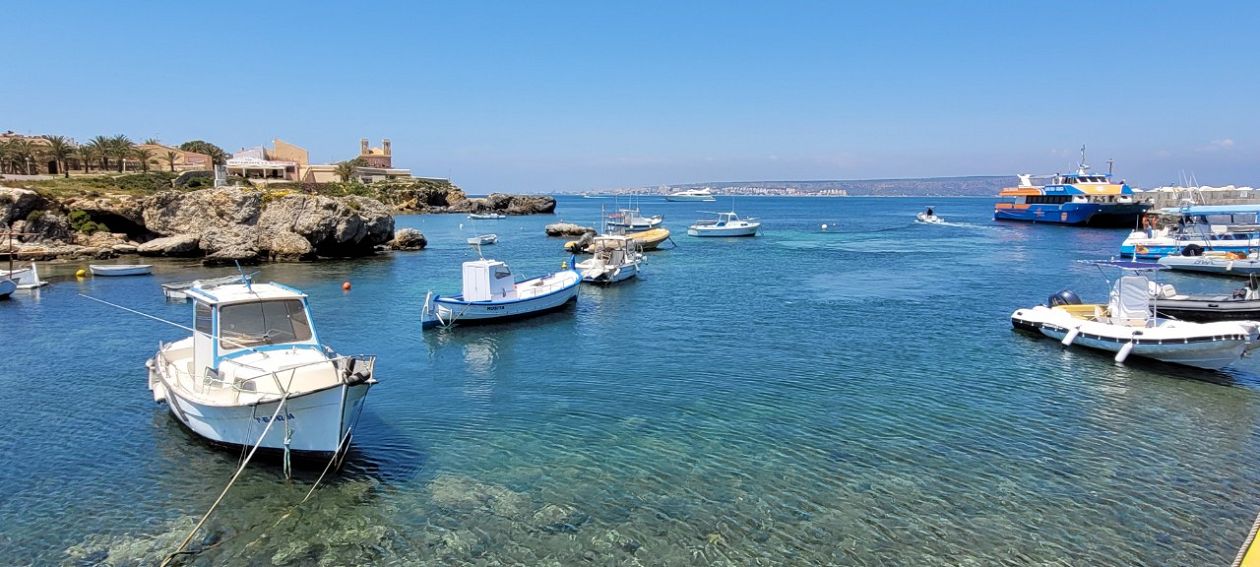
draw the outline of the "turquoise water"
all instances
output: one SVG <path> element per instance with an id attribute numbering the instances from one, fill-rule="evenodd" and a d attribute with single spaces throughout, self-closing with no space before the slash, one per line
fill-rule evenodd
<path id="1" fill-rule="evenodd" d="M 1106 292 L 1095 270 L 1074 260 L 1107 258 L 1117 249 L 1124 232 L 991 222 L 989 199 L 745 199 L 736 202 L 740 214 L 762 217 L 764 234 L 752 240 L 701 240 L 685 236 L 685 225 L 719 204 L 643 201 L 643 211 L 664 213 L 678 248 L 652 253 L 641 280 L 607 288 L 585 288 L 573 310 L 518 323 L 420 333 L 419 309 L 426 290 L 456 290 L 461 262 L 474 256 L 462 240 L 476 232 L 498 232 L 501 243 L 484 249 L 526 275 L 556 270 L 567 257 L 541 227 L 560 218 L 590 224 L 611 200 L 562 198 L 557 215 L 477 222 L 456 216 L 399 217 L 430 237 L 430 249 L 358 260 L 263 266 L 259 278 L 292 284 L 310 293 L 321 336 L 341 352 L 379 354 L 378 377 L 345 469 L 300 506 L 319 470 L 286 482 L 276 465 L 251 466 L 195 543 L 191 563 L 207 565 L 496 564 L 1207 565 L 1229 563 L 1260 504 L 1256 430 L 1260 411 L 1260 363 L 1250 360 L 1219 374 L 1141 362 L 1116 367 L 1108 357 L 1010 331 L 1008 315 L 1066 286 L 1092 298 Z M 149 278 L 73 280 L 75 265 L 45 268 L 53 287 L 0 304 L 0 398 L 6 420 L 0 430 L 0 554 L 6 564 L 151 564 L 173 549 L 214 499 L 238 463 L 239 454 L 209 448 L 179 427 L 146 390 L 143 361 L 180 331 L 86 301 L 81 292 L 181 321 L 191 318 L 188 305 L 164 303 L 157 283 L 227 272 L 167 261 Z M 1173 275 L 1169 281 L 1188 290 L 1224 289 L 1235 282 Z M 930 203 L 950 225 L 917 225 L 912 214 Z"/>

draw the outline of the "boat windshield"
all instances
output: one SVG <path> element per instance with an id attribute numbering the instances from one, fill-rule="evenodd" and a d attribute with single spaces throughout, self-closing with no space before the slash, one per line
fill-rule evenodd
<path id="1" fill-rule="evenodd" d="M 312 332 L 302 301 L 294 299 L 264 301 L 224 306 L 220 310 L 220 329 L 221 341 L 220 348 L 227 349 L 307 341 L 312 338 Z"/>

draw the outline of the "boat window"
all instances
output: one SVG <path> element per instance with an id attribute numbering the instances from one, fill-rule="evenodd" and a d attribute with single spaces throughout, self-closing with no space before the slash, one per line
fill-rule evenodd
<path id="1" fill-rule="evenodd" d="M 199 302 L 195 303 L 195 328 L 196 332 L 203 333 L 208 335 L 212 334 L 212 309 L 209 305 Z"/>
<path id="2" fill-rule="evenodd" d="M 264 301 L 221 307 L 220 319 L 221 348 L 230 349 L 271 344 L 280 344 L 310 340 L 312 336 L 311 328 L 301 301 L 296 299 Z"/>
<path id="3" fill-rule="evenodd" d="M 505 266 L 501 266 L 495 268 L 494 276 L 496 280 L 499 279 L 510 278 L 512 275 L 509 269 Z"/>

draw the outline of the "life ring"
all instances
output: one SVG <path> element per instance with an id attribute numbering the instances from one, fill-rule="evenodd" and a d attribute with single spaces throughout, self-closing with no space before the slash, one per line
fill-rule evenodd
<path id="1" fill-rule="evenodd" d="M 1143 255 L 1148 254 L 1149 250 L 1147 246 L 1140 244 L 1134 246 L 1134 250 L 1137 254 L 1141 254 Z"/>

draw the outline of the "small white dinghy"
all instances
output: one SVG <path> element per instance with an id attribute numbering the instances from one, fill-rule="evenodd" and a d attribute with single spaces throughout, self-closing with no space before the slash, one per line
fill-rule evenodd
<path id="1" fill-rule="evenodd" d="M 638 275 L 643 259 L 643 254 L 636 250 L 635 241 L 630 237 L 618 235 L 595 236 L 591 245 L 593 257 L 580 262 L 575 265 L 584 282 L 600 284 L 611 284 L 629 279 Z"/>
<path id="2" fill-rule="evenodd" d="M 688 227 L 688 235 L 698 237 L 728 237 L 755 236 L 761 224 L 755 218 L 740 219 L 734 211 L 717 213 L 717 220 L 698 221 Z"/>
<path id="3" fill-rule="evenodd" d="M 1082 304 L 1073 292 L 1065 290 L 1053 295 L 1045 305 L 1016 310 L 1011 316 L 1013 327 L 1033 331 L 1061 341 L 1066 346 L 1082 346 L 1116 353 L 1115 361 L 1122 364 L 1130 355 L 1206 369 L 1220 369 L 1233 363 L 1250 351 L 1260 346 L 1260 323 L 1252 321 L 1229 321 L 1197 323 L 1152 316 L 1159 302 L 1150 295 L 1150 280 L 1145 274 L 1160 268 L 1159 264 L 1117 261 L 1094 263 L 1103 266 L 1112 266 L 1122 270 L 1122 275 L 1115 281 L 1107 304 Z"/>
<path id="4" fill-rule="evenodd" d="M 470 245 L 486 245 L 495 244 L 497 241 L 497 234 L 490 233 L 492 234 L 483 234 L 468 238 L 466 242 Z"/>
<path id="5" fill-rule="evenodd" d="M 479 220 L 500 220 L 506 218 L 506 214 L 494 213 L 475 213 L 468 215 L 468 219 Z"/>
<path id="6" fill-rule="evenodd" d="M 340 356 L 321 343 L 313 325 L 306 294 L 278 283 L 253 284 L 244 276 L 240 283 L 216 287 L 212 290 L 193 287 L 184 292 L 194 303 L 193 335 L 178 341 L 160 344 L 157 354 L 147 362 L 149 387 L 156 402 L 165 402 L 176 419 L 199 435 L 217 444 L 262 448 L 318 456 L 335 455 L 347 448 L 368 391 L 377 382 L 373 376 L 375 356 Z M 262 436 L 264 429 L 273 419 L 276 423 Z"/>
<path id="7" fill-rule="evenodd" d="M 945 220 L 935 214 L 932 208 L 928 208 L 926 211 L 922 211 L 916 214 L 916 221 L 927 224 L 942 224 Z"/>
<path id="8" fill-rule="evenodd" d="M 575 302 L 581 277 L 575 270 L 567 270 L 517 282 L 507 264 L 501 261 L 484 258 L 463 263 L 463 289 L 461 294 L 450 296 L 435 295 L 430 291 L 426 296 L 422 311 L 422 328 L 426 329 L 438 326 L 498 322 L 528 317 L 562 309 L 571 301 Z"/>
<path id="9" fill-rule="evenodd" d="M 118 264 L 108 265 L 99 265 L 91 264 L 89 267 L 93 276 L 113 277 L 120 276 L 131 276 L 148 275 L 152 273 L 152 265 L 143 264 L 135 265 Z"/>

